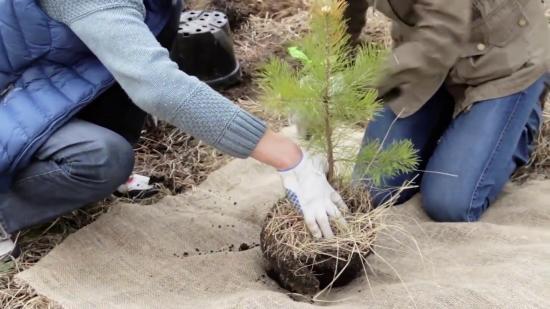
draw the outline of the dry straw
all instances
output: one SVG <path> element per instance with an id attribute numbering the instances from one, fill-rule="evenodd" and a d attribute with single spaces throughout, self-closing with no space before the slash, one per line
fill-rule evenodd
<path id="1" fill-rule="evenodd" d="M 396 191 L 388 201 L 376 208 L 372 207 L 368 193 L 360 188 L 341 190 L 342 195 L 351 210 L 344 215 L 347 223 L 344 227 L 333 220 L 332 225 L 337 236 L 327 239 L 316 239 L 312 238 L 303 221 L 303 217 L 296 208 L 286 199 L 276 204 L 268 215 L 262 231 L 262 249 L 271 269 L 268 271 L 276 281 L 291 292 L 306 295 L 312 295 L 311 301 L 323 303 L 333 287 L 345 284 L 359 275 L 364 274 L 368 282 L 368 272 L 371 267 L 367 258 L 371 253 L 385 264 L 385 259 L 379 252 L 379 248 L 397 250 L 390 244 L 378 244 L 378 237 L 384 235 L 394 240 L 393 244 L 420 252 L 415 240 L 400 226 L 392 224 L 390 219 L 393 215 L 388 212 L 389 207 L 395 204 L 395 200 L 403 190 L 412 189 L 412 185 L 404 185 Z M 396 239 L 395 234 L 400 234 L 407 239 L 408 245 Z M 398 272 L 388 263 L 387 265 L 399 276 Z"/>

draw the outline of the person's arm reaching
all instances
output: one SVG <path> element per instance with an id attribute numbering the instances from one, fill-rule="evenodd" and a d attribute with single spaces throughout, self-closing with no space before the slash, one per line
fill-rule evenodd
<path id="1" fill-rule="evenodd" d="M 267 129 L 265 123 L 243 110 L 199 80 L 179 70 L 177 64 L 170 60 L 168 51 L 159 44 L 144 22 L 145 9 L 141 0 L 119 1 L 122 5 L 113 5 L 109 1 L 109 7 L 104 7 L 103 1 L 83 1 L 41 0 L 43 8 L 54 18 L 66 24 L 88 47 L 113 75 L 135 104 L 145 111 L 171 124 L 229 155 L 241 158 L 251 157 L 285 172 L 281 173 L 286 190 L 300 197 L 299 206 L 312 233 L 316 237 L 333 235 L 328 224 L 328 217 L 341 217 L 337 205 L 341 207 L 341 201 L 327 181 L 324 175 L 314 168 L 310 161 L 297 145 L 290 140 Z M 81 11 L 74 15 L 75 8 Z"/>
<path id="2" fill-rule="evenodd" d="M 177 64 L 170 60 L 168 51 L 159 44 L 144 22 L 144 12 L 134 7 L 117 7 L 109 9 L 100 10 L 77 19 L 67 24 L 71 29 L 89 48 L 113 75 L 135 104 L 148 113 L 175 126 L 223 152 L 239 158 L 244 158 L 249 156 L 265 133 L 266 125 L 261 121 L 240 108 L 199 80 L 179 70 Z"/>

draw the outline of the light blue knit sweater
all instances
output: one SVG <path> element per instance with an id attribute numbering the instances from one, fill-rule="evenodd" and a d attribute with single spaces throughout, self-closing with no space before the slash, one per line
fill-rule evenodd
<path id="1" fill-rule="evenodd" d="M 130 97 L 141 109 L 173 125 L 230 155 L 243 158 L 250 155 L 266 131 L 266 125 L 260 120 L 241 109 L 196 78 L 188 75 L 179 70 L 177 65 L 169 59 L 168 51 L 159 44 L 144 22 L 145 10 L 142 0 L 39 0 L 42 7 L 52 18 L 68 25 L 74 32 L 90 49 L 107 68 Z"/>

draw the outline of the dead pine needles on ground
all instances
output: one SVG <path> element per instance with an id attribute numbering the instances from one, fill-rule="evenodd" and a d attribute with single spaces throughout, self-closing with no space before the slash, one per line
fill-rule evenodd
<path id="1" fill-rule="evenodd" d="M 546 96 L 545 110 L 543 112 L 543 121 L 540 132 L 537 138 L 534 151 L 528 164 L 517 171 L 514 175 L 513 179 L 514 181 L 523 182 L 529 179 L 537 178 L 550 179 L 550 101 L 550 94 Z"/>
<path id="2" fill-rule="evenodd" d="M 212 171 L 223 165 L 227 158 L 217 151 L 176 128 L 165 123 L 161 123 L 157 126 L 148 126 L 136 148 L 136 160 L 134 172 L 152 177 L 160 193 L 146 203 L 154 202 L 166 195 L 179 194 L 201 183 L 208 175 Z"/>

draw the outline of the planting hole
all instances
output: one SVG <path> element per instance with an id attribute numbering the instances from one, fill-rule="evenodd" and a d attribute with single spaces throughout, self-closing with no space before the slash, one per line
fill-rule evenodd
<path id="1" fill-rule="evenodd" d="M 190 33 L 186 32 L 185 33 L 184 31 L 183 36 L 186 37 L 190 36 Z"/>
<path id="2" fill-rule="evenodd" d="M 201 32 L 203 30 L 199 29 L 196 29 L 196 32 Z"/>

